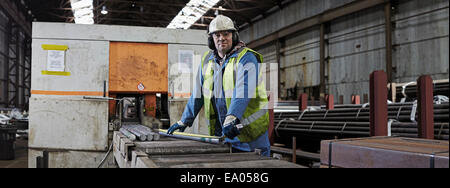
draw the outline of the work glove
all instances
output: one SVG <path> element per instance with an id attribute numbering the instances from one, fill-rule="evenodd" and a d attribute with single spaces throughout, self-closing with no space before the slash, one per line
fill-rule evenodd
<path id="1" fill-rule="evenodd" d="M 178 121 L 178 122 L 174 124 L 168 129 L 167 134 L 174 134 L 172 133 L 176 130 L 179 130 L 180 132 L 184 132 L 185 130 L 188 126 L 184 124 L 180 121 Z"/>
<path id="2" fill-rule="evenodd" d="M 223 132 L 224 135 L 230 139 L 232 139 L 240 134 L 240 129 L 242 129 L 242 123 L 241 125 L 239 119 L 235 117 L 230 115 L 231 116 L 227 116 L 227 117 L 225 120 L 222 132 Z"/>

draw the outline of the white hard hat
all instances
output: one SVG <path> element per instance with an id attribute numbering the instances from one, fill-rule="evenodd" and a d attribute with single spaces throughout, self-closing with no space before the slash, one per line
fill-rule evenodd
<path id="1" fill-rule="evenodd" d="M 209 26 L 209 30 L 208 34 L 210 34 L 214 33 L 218 31 L 227 31 L 231 30 L 236 31 L 236 29 L 233 22 L 229 17 L 221 15 L 219 15 L 214 19 L 213 19 Z"/>

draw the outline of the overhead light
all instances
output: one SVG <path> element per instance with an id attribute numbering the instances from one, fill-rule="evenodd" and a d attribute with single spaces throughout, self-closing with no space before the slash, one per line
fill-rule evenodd
<path id="1" fill-rule="evenodd" d="M 109 13 L 108 12 L 105 5 L 104 7 L 103 5 L 102 9 L 101 14 L 105 15 Z"/>
<path id="2" fill-rule="evenodd" d="M 171 22 L 167 27 L 167 28 L 176 29 L 188 29 L 213 7 L 221 0 L 190 0 L 186 5 L 177 15 Z"/>
<path id="3" fill-rule="evenodd" d="M 219 10 L 226 10 L 221 7 L 223 6 L 219 6 L 219 7 L 220 8 L 216 9 L 215 14 L 217 17 L 220 13 Z"/>
<path id="4" fill-rule="evenodd" d="M 75 21 L 76 24 L 94 24 L 94 18 L 93 20 L 94 15 L 93 10 L 93 0 L 70 0 L 73 13 L 74 13 Z"/>

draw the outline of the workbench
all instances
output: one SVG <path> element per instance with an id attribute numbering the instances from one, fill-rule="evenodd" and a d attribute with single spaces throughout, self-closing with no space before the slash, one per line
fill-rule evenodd
<path id="1" fill-rule="evenodd" d="M 115 130 L 113 140 L 113 152 L 115 160 L 120 168 L 302 168 L 302 166 L 287 161 L 261 156 L 256 152 L 232 153 L 229 145 L 225 144 L 214 144 L 168 137 L 162 137 L 157 141 L 149 141 L 145 142 L 139 141 L 132 141 L 118 131 Z"/>

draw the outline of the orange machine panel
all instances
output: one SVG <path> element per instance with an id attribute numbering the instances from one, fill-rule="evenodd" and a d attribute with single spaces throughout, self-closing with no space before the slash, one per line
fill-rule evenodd
<path id="1" fill-rule="evenodd" d="M 110 45 L 109 81 L 109 92 L 114 93 L 141 93 L 139 94 L 148 93 L 168 93 L 168 44 L 162 44 L 140 43 L 118 42 L 111 42 Z"/>

